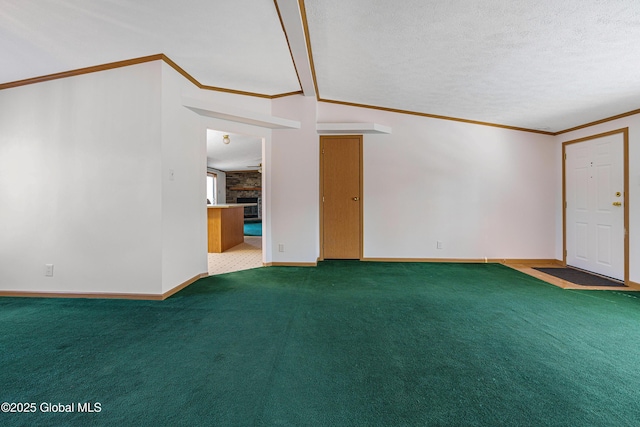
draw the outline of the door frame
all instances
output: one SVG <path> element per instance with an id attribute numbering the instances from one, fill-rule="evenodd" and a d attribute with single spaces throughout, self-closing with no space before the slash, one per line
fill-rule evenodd
<path id="1" fill-rule="evenodd" d="M 324 172 L 323 140 L 328 139 L 357 138 L 360 140 L 359 155 L 359 180 L 360 194 L 359 213 L 360 217 L 359 222 L 359 229 L 360 247 L 359 260 L 363 261 L 364 244 L 363 221 L 364 190 L 363 181 L 363 153 L 364 139 L 363 135 L 343 135 L 320 135 L 319 140 L 319 156 L 320 160 L 319 165 L 319 231 L 319 254 L 318 261 L 324 261 L 324 204 L 323 200 L 324 188 L 323 184 Z"/>
<path id="2" fill-rule="evenodd" d="M 270 134 L 271 129 L 263 126 L 254 125 L 250 125 L 223 120 L 218 120 L 211 118 L 206 118 L 203 122 L 202 127 L 204 134 L 204 159 L 205 169 L 208 174 L 207 155 L 206 147 L 208 143 L 207 138 L 207 130 L 227 133 L 232 134 L 239 134 L 254 137 L 261 140 L 260 145 L 262 162 L 261 185 L 262 221 L 261 252 L 261 257 L 263 266 L 267 266 L 272 264 L 273 255 L 270 248 L 271 238 L 271 228 L 270 193 L 269 188 L 266 184 L 269 178 L 271 161 L 270 152 L 266 144 L 272 144 L 272 138 Z M 205 225 L 204 230 L 207 231 L 207 214 L 205 209 Z M 205 237 L 205 248 L 207 246 Z M 205 193 L 206 191 L 206 181 L 205 183 Z M 267 260 L 269 256 L 270 261 Z"/>
<path id="3" fill-rule="evenodd" d="M 566 220 L 567 212 L 566 165 L 566 149 L 567 145 L 578 143 L 613 135 L 619 134 L 623 134 L 623 186 L 624 204 L 623 208 L 624 216 L 624 241 L 623 245 L 624 257 L 624 284 L 628 286 L 630 281 L 629 276 L 629 177 L 629 127 L 618 129 L 573 140 L 562 142 L 562 197 L 563 201 L 562 208 L 563 234 L 563 266 L 567 267 L 567 225 Z"/>

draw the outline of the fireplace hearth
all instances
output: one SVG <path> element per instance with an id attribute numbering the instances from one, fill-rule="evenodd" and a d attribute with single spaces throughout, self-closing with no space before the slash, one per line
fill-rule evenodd
<path id="1" fill-rule="evenodd" d="M 256 203 L 256 206 L 248 206 L 244 207 L 244 219 L 257 219 L 261 218 L 261 197 L 239 197 L 236 199 L 236 203 Z"/>

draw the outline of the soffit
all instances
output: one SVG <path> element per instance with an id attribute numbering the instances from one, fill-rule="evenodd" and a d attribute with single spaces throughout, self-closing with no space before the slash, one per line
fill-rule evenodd
<path id="1" fill-rule="evenodd" d="M 0 11 L 0 83 L 4 83 L 134 58 L 164 53 L 203 85 L 270 95 L 299 91 L 300 87 L 284 33 L 273 0 L 237 0 L 231 1 L 187 0 L 181 1 L 165 0 L 2 0 Z"/>
<path id="2" fill-rule="evenodd" d="M 382 0 L 305 0 L 306 16 L 320 98 L 548 131 L 558 131 L 640 108 L 640 80 L 637 76 L 637 67 L 640 63 L 640 2 L 633 0 L 600 1 L 596 0 L 482 0 L 462 0 L 454 2 L 427 0 L 405 0 L 401 3 Z"/>

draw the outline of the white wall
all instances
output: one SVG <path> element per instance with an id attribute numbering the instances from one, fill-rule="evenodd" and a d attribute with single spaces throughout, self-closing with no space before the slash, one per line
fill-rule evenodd
<path id="1" fill-rule="evenodd" d="M 315 263 L 319 255 L 319 141 L 316 129 L 316 113 L 317 103 L 314 97 L 291 96 L 274 100 L 272 112 L 274 116 L 300 121 L 302 125 L 300 130 L 274 130 L 271 148 L 271 160 L 268 172 L 270 180 L 271 245 L 273 262 Z M 278 252 L 279 245 L 284 245 L 284 252 Z"/>
<path id="2" fill-rule="evenodd" d="M 162 164 L 161 168 L 162 198 L 161 208 L 162 216 L 162 292 L 166 292 L 195 276 L 207 272 L 208 268 L 207 254 L 206 195 L 206 132 L 202 132 L 200 125 L 200 116 L 181 105 L 181 96 L 192 84 L 166 63 L 162 63 Z"/>
<path id="3" fill-rule="evenodd" d="M 161 78 L 159 61 L 134 66 L 14 88 L 0 91 L 0 290 L 135 293 L 161 293 L 161 184 L 160 180 L 161 150 L 160 100 Z M 44 277 L 43 266 L 47 263 L 54 263 L 54 277 Z"/>
<path id="4" fill-rule="evenodd" d="M 206 137 L 200 116 L 182 106 L 181 97 L 194 86 L 160 60 L 138 65 L 0 91 L 0 207 L 0 231 L 0 290 L 46 292 L 161 294 L 207 270 L 205 182 L 206 170 Z M 44 277 L 44 266 L 47 262 L 54 264 L 54 277 Z"/>
<path id="5" fill-rule="evenodd" d="M 0 290 L 137 293 L 159 294 L 206 270 L 206 227 L 205 188 L 207 127 L 263 137 L 264 262 L 314 263 L 319 255 L 319 140 L 315 122 L 374 122 L 393 127 L 392 135 L 364 135 L 364 258 L 422 258 L 561 259 L 560 147 L 562 141 L 627 126 L 631 128 L 631 280 L 640 281 L 640 272 L 632 261 L 640 256 L 640 233 L 634 232 L 640 220 L 640 147 L 633 135 L 640 127 L 639 115 L 557 137 L 320 102 L 311 97 L 293 96 L 269 100 L 197 89 L 164 63 L 155 62 L 0 91 Z M 181 105 L 181 96 L 197 97 L 240 109 L 301 121 L 300 130 L 272 130 L 240 123 L 198 116 Z M 44 263 L 55 263 L 55 277 L 43 277 Z M 436 249 L 436 241 L 443 241 L 443 249 Z"/>
<path id="6" fill-rule="evenodd" d="M 182 91 L 182 97 L 204 101 L 210 106 L 219 111 L 239 113 L 240 116 L 243 111 L 254 113 L 270 115 L 272 102 L 271 99 L 237 94 L 219 91 L 203 90 L 190 83 L 185 79 Z M 222 123 L 234 123 L 226 120 L 221 120 Z M 225 129 L 227 128 L 213 128 L 217 130 Z M 228 132 L 233 132 L 230 128 Z"/>
<path id="7" fill-rule="evenodd" d="M 561 171 L 562 163 L 561 148 L 563 142 L 569 141 L 627 127 L 629 128 L 629 193 L 626 201 L 629 205 L 629 240 L 630 280 L 640 284 L 640 135 L 640 115 L 631 116 L 582 129 L 556 136 L 556 151 L 554 157 L 556 165 L 560 170 L 556 175 L 555 180 L 558 191 L 556 195 L 556 234 L 555 238 L 556 244 L 556 257 L 562 260 L 562 176 Z"/>
<path id="8" fill-rule="evenodd" d="M 317 109 L 317 122 L 374 122 L 393 127 L 392 135 L 364 135 L 364 258 L 445 258 L 552 259 L 555 254 L 555 149 L 553 137 L 537 134 L 319 102 Z M 274 131 L 273 148 L 272 199 L 274 261 L 312 262 L 318 253 L 318 151 L 319 137 L 315 131 L 313 100 L 298 96 L 274 100 L 273 115 L 303 121 L 301 131 Z M 278 243 L 285 244 L 286 253 L 276 253 Z M 435 249 L 438 240 L 443 242 L 443 249 Z"/>
<path id="9" fill-rule="evenodd" d="M 341 122 L 356 121 L 375 122 L 392 127 L 392 135 L 364 135 L 364 258 L 440 258 L 549 259 L 554 257 L 555 167 L 553 137 L 492 127 L 323 103 L 319 104 L 318 122 Z M 436 241 L 442 241 L 443 249 L 437 249 Z"/>

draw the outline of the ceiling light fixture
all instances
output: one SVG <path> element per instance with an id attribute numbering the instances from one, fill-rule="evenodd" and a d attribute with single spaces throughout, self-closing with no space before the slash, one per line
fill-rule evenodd
<path id="1" fill-rule="evenodd" d="M 222 141 L 225 144 L 229 144 L 230 142 L 230 140 L 229 135 L 224 135 Z"/>

